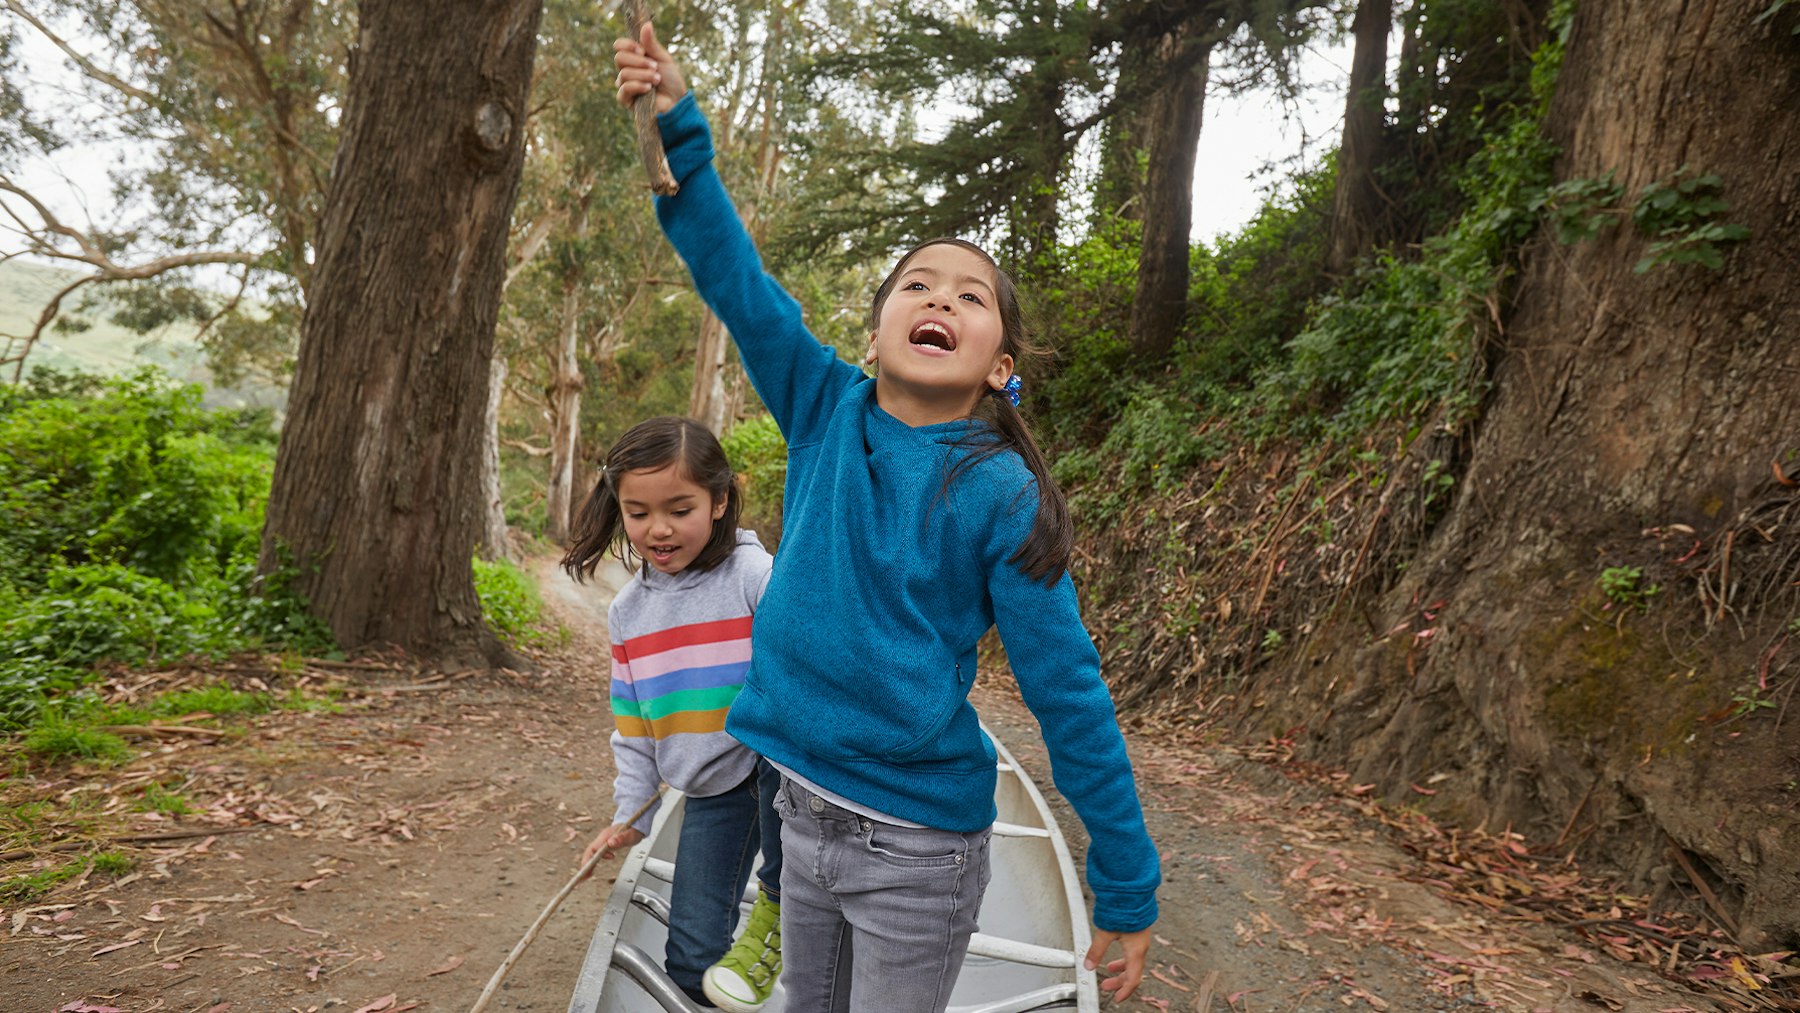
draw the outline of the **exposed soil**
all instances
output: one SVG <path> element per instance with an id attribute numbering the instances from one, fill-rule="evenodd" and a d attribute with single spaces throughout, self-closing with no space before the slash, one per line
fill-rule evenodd
<path id="1" fill-rule="evenodd" d="M 0 912 L 0 1007 L 21 1013 L 315 1011 L 465 1010 L 574 869 L 585 842 L 610 817 L 603 618 L 610 587 L 576 588 L 541 559 L 536 565 L 548 604 L 572 638 L 531 676 L 498 672 L 437 679 L 400 668 L 354 672 L 360 688 L 341 713 L 287 711 L 243 721 L 224 738 L 180 735 L 107 772 L 27 771 L 7 783 L 6 805 L 46 798 L 111 836 L 206 831 L 193 837 L 116 846 L 136 859 L 134 871 L 116 879 L 95 872 Z M 1652 1013 L 1768 1008 L 1714 988 L 1706 998 L 1649 968 L 1609 957 L 1606 942 L 1502 917 L 1509 909 L 1488 895 L 1537 888 L 1461 841 L 1428 868 L 1415 853 L 1436 831 L 1372 809 L 1322 772 L 1302 772 L 1276 755 L 1204 743 L 1198 733 L 1129 729 L 1152 832 L 1164 856 L 1166 878 L 1150 976 L 1132 1006 L 1194 1012 L 1214 972 L 1209 1010 L 1267 1011 L 1499 1009 Z M 564 902 L 506 980 L 490 1009 L 563 1011 L 607 887 L 603 872 Z M 1036 726 L 1001 673 L 988 673 L 976 691 L 980 712 L 1053 797 Z M 147 780 L 179 788 L 196 812 L 154 820 L 131 808 Z M 7 878 L 62 857 L 42 854 L 0 866 Z M 41 815 L 36 826 L 66 833 L 76 819 Z M 1063 823 L 1078 853 L 1086 838 L 1064 809 Z M 1485 892 L 1467 884 L 1484 873 L 1504 881 Z M 1551 886 L 1574 890 L 1572 874 Z"/>

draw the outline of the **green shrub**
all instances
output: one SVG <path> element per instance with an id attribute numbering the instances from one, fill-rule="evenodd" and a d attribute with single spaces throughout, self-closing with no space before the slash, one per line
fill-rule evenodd
<path id="1" fill-rule="evenodd" d="M 473 559 L 475 585 L 484 615 L 490 626 L 503 640 L 515 646 L 551 646 L 561 638 L 543 630 L 543 606 L 536 585 L 528 575 L 506 560 L 488 561 Z"/>
<path id="2" fill-rule="evenodd" d="M 272 470 L 272 441 L 266 417 L 252 413 L 216 413 L 200 409 L 198 387 L 171 385 L 156 372 L 148 370 L 127 378 L 52 387 L 79 391 L 71 396 L 38 396 L 32 390 L 0 400 L 0 514 L 9 521 L 0 531 L 0 580 L 27 587 L 40 582 L 46 561 L 59 559 L 68 564 L 119 563 L 176 585 L 215 572 L 235 553 L 258 538 Z"/>
<path id="3" fill-rule="evenodd" d="M 56 567 L 49 572 L 44 592 L 22 602 L 0 628 L 0 656 L 59 666 L 81 667 L 103 660 L 137 665 L 153 657 L 173 657 L 207 647 L 206 623 L 217 616 L 209 604 L 186 597 L 166 582 L 114 563 Z"/>
<path id="4" fill-rule="evenodd" d="M 787 446 L 773 418 L 767 414 L 737 422 L 720 441 L 734 470 L 740 477 L 745 503 L 740 523 L 745 527 L 756 530 L 766 545 L 773 549 L 779 540 L 787 465 Z"/>
<path id="5" fill-rule="evenodd" d="M 1199 428 L 1204 416 L 1194 406 L 1183 403 L 1170 394 L 1142 386 L 1133 392 L 1119 421 L 1112 428 L 1100 447 L 1101 456 L 1119 460 L 1124 480 L 1134 484 L 1149 484 L 1160 491 L 1183 483 L 1193 465 L 1220 450 L 1202 435 Z"/>

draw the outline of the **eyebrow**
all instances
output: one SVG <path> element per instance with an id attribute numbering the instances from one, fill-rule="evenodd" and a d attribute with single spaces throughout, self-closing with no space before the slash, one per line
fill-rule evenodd
<path id="1" fill-rule="evenodd" d="M 969 285 L 978 286 L 986 290 L 992 297 L 995 291 L 994 287 L 986 281 L 978 276 L 960 275 L 952 279 L 958 286 Z M 943 277 L 943 273 L 937 269 L 922 265 L 908 268 L 901 276 L 901 281 L 915 274 L 927 274 L 936 279 Z"/>
<path id="2" fill-rule="evenodd" d="M 698 499 L 694 493 L 682 493 L 663 502 L 674 504 Z M 620 502 L 624 507 L 640 507 L 653 505 L 642 500 L 621 498 Z"/>

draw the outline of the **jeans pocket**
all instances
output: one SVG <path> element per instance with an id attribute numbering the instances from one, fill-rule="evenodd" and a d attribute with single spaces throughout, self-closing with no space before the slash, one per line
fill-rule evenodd
<path id="1" fill-rule="evenodd" d="M 887 859 L 915 867 L 948 867 L 962 864 L 969 847 L 963 834 L 929 828 L 904 827 L 871 820 L 864 820 L 865 832 L 863 836 L 870 851 Z"/>
<path id="2" fill-rule="evenodd" d="M 775 794 L 771 804 L 776 813 L 784 822 L 793 818 L 796 812 L 796 806 L 792 796 L 792 782 L 784 775 L 781 779 L 779 790 Z"/>

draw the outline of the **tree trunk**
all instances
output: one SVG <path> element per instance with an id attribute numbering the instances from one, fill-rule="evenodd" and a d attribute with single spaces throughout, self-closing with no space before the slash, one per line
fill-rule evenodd
<path id="1" fill-rule="evenodd" d="M 698 420 L 716 435 L 723 435 L 728 416 L 729 403 L 726 394 L 726 367 L 729 342 L 728 333 L 720 320 L 707 308 L 703 312 L 697 347 L 689 415 Z"/>
<path id="2" fill-rule="evenodd" d="M 546 495 L 546 536 L 559 545 L 567 545 L 576 504 L 574 478 L 578 456 L 580 398 L 584 383 L 579 356 L 580 284 L 574 271 L 566 279 L 561 315 L 561 334 L 549 396 L 553 428 L 550 447 L 550 470 Z"/>
<path id="3" fill-rule="evenodd" d="M 1694 264 L 1634 271 L 1648 241 L 1625 226 L 1570 248 L 1542 238 L 1530 250 L 1488 404 L 1454 508 L 1370 621 L 1376 630 L 1419 617 L 1419 602 L 1443 601 L 1429 653 L 1363 648 L 1327 702 L 1338 716 L 1315 729 L 1341 759 L 1361 760 L 1353 775 L 1417 803 L 1407 786 L 1447 774 L 1464 823 L 1513 828 L 1561 848 L 1592 844 L 1643 885 L 1671 878 L 1688 891 L 1682 860 L 1699 869 L 1751 952 L 1800 941 L 1800 818 L 1781 786 L 1794 778 L 1796 708 L 1777 721 L 1772 689 L 1795 685 L 1791 619 L 1800 613 L 1800 491 L 1782 481 L 1800 470 L 1800 305 L 1790 296 L 1799 256 L 1800 74 L 1787 24 L 1755 25 L 1765 0 L 1734 0 L 1677 8 L 1612 0 L 1588 0 L 1577 7 L 1551 113 L 1552 135 L 1563 151 L 1557 178 L 1597 178 L 1612 171 L 1629 198 L 1684 167 L 1721 176 L 1730 219 L 1754 230 L 1714 271 Z M 1598 582 L 1604 569 L 1631 566 L 1664 591 L 1642 610 L 1609 603 Z M 1762 698 L 1769 707 L 1727 718 L 1737 700 Z"/>
<path id="4" fill-rule="evenodd" d="M 504 356 L 497 355 L 491 360 L 486 409 L 483 425 L 481 487 L 484 507 L 483 533 L 478 553 L 488 560 L 511 559 L 512 555 L 504 509 L 498 438 L 501 406 L 508 367 Z"/>
<path id="5" fill-rule="evenodd" d="M 483 624 L 469 560 L 482 535 L 482 431 L 503 273 L 507 229 L 522 165 L 522 133 L 542 0 L 366 0 L 361 5 L 341 139 L 320 229 L 309 301 L 263 536 L 261 564 L 266 573 L 290 558 L 297 567 L 296 586 L 345 650 L 390 642 L 446 667 L 520 663 Z"/>
<path id="6" fill-rule="evenodd" d="M 1186 67 L 1152 100 L 1149 172 L 1145 187 L 1144 228 L 1137 287 L 1131 313 L 1128 342 L 1142 363 L 1159 363 L 1168 356 L 1181 329 L 1187 306 L 1193 178 L 1202 124 L 1211 42 L 1192 37 L 1172 36 L 1165 41 L 1168 55 L 1163 63 Z"/>
<path id="7" fill-rule="evenodd" d="M 1392 21 L 1392 0 L 1359 0 L 1353 24 L 1354 45 L 1342 138 L 1339 149 L 1327 268 L 1334 274 L 1344 275 L 1375 241 L 1385 202 L 1374 173 L 1380 164 L 1384 148 L 1387 44 Z"/>

